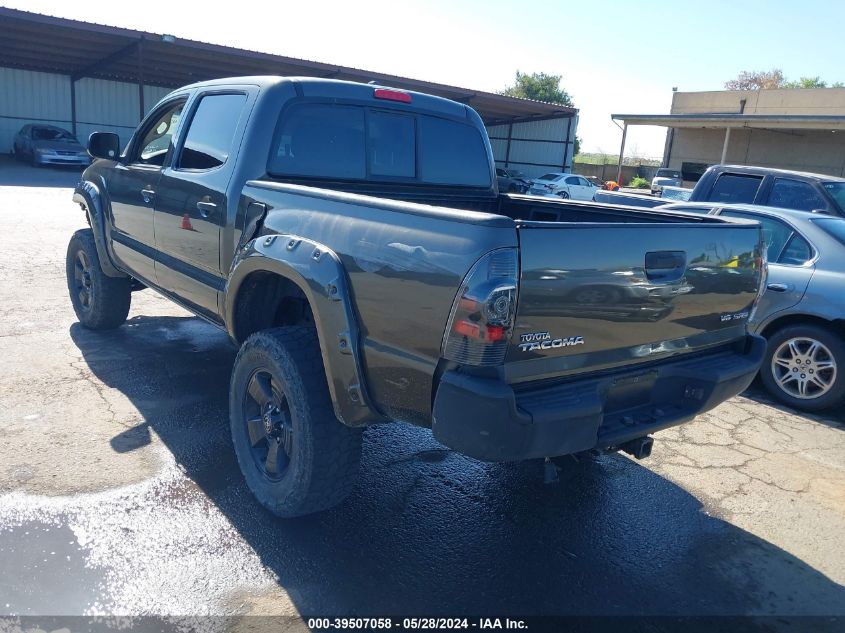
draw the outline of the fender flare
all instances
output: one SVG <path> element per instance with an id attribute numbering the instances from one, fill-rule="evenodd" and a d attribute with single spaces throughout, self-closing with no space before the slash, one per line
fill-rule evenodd
<path id="1" fill-rule="evenodd" d="M 108 250 L 106 240 L 105 219 L 100 192 L 96 185 L 90 181 L 83 180 L 78 183 L 74 191 L 73 201 L 79 204 L 87 214 L 94 235 L 96 247 L 101 269 L 106 276 L 118 278 L 124 278 L 128 276 L 116 267 Z"/>
<path id="2" fill-rule="evenodd" d="M 268 272 L 284 277 L 300 288 L 310 303 L 316 326 L 328 385 L 336 417 L 345 425 L 355 427 L 388 421 L 374 406 L 366 390 L 361 360 L 360 335 L 345 270 L 337 254 L 322 244 L 295 235 L 273 234 L 259 237 L 251 241 L 236 256 L 225 288 L 224 319 L 229 336 L 236 341 L 236 300 L 242 283 L 252 272 Z"/>

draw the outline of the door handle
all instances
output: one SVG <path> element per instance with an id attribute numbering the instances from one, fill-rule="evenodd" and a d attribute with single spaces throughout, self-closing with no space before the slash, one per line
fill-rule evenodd
<path id="1" fill-rule="evenodd" d="M 196 207 L 203 218 L 208 218 L 210 214 L 216 210 L 217 206 L 216 204 L 211 202 L 200 201 L 196 203 Z"/>
<path id="2" fill-rule="evenodd" d="M 790 285 L 782 283 L 771 283 L 767 285 L 767 289 L 776 292 L 785 292 L 790 290 Z"/>
<path id="3" fill-rule="evenodd" d="M 141 194 L 143 199 L 145 203 L 150 203 L 155 196 L 156 195 L 155 191 L 147 188 L 141 190 Z"/>

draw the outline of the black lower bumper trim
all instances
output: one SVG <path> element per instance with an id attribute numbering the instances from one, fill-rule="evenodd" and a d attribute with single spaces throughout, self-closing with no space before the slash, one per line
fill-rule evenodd
<path id="1" fill-rule="evenodd" d="M 453 371 L 443 375 L 435 397 L 432 428 L 437 441 L 466 455 L 487 461 L 514 461 L 532 458 L 564 455 L 592 449 L 618 448 L 623 443 L 687 421 L 746 389 L 758 372 L 765 350 L 765 340 L 758 336 L 750 335 L 730 348 L 704 355 L 670 361 L 641 369 L 635 369 L 516 392 L 510 385 L 496 379 L 479 377 Z"/>

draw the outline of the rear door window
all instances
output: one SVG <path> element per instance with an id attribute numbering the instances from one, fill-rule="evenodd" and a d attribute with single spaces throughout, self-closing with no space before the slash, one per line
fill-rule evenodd
<path id="1" fill-rule="evenodd" d="M 233 144 L 234 136 L 246 99 L 246 94 L 220 94 L 203 96 L 191 120 L 177 164 L 177 169 L 198 170 L 210 169 L 223 165 L 227 160 Z"/>
<path id="2" fill-rule="evenodd" d="M 776 178 L 769 196 L 768 205 L 779 207 L 809 211 L 816 209 L 826 209 L 827 205 L 819 193 L 809 183 L 787 178 Z"/>
<path id="3" fill-rule="evenodd" d="M 808 242 L 801 236 L 794 232 L 778 260 L 778 263 L 789 265 L 802 265 L 809 261 L 813 256 L 812 248 Z"/>
<path id="4" fill-rule="evenodd" d="M 762 226 L 763 237 L 767 248 L 767 258 L 769 262 L 796 265 L 801 264 L 810 259 L 811 255 L 800 261 L 796 261 L 803 252 L 811 253 L 810 245 L 788 225 L 771 217 L 727 210 L 723 210 L 720 214 L 722 216 L 748 219 L 758 221 Z M 798 240 L 793 240 L 793 236 Z M 789 243 L 790 248 L 786 248 Z"/>
<path id="5" fill-rule="evenodd" d="M 745 175 L 722 173 L 718 178 L 709 196 L 709 200 L 724 203 L 752 203 L 762 182 L 762 177 Z"/>

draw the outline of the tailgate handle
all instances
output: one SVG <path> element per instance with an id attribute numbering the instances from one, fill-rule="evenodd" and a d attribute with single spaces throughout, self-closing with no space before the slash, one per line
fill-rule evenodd
<path id="1" fill-rule="evenodd" d="M 686 253 L 683 251 L 657 251 L 646 253 L 645 260 L 645 270 L 647 278 L 651 281 L 660 282 L 671 282 L 679 280 L 684 275 L 686 268 Z"/>

